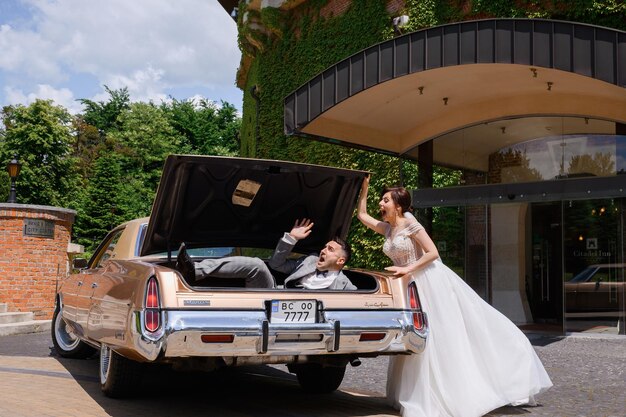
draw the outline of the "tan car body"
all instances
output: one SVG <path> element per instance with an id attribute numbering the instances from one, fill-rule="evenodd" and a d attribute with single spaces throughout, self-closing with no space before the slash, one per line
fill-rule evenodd
<path id="1" fill-rule="evenodd" d="M 366 274 L 375 278 L 379 284 L 377 289 L 370 291 L 271 290 L 236 288 L 192 288 L 175 269 L 159 265 L 166 262 L 166 258 L 137 256 L 137 238 L 149 219 L 145 218 L 126 223 L 113 231 L 123 231 L 113 250 L 108 250 L 105 243 L 95 254 L 92 263 L 97 268 L 88 268 L 73 274 L 60 284 L 59 293 L 64 319 L 74 328 L 77 335 L 90 344 L 106 344 L 121 355 L 137 361 L 154 361 L 175 362 L 176 358 L 199 357 L 221 358 L 226 364 L 283 363 L 306 360 L 306 354 L 373 356 L 380 354 L 413 353 L 422 351 L 427 332 L 426 327 L 420 331 L 412 329 L 407 297 L 392 294 L 406 295 L 409 277 L 393 278 L 387 274 L 357 270 L 347 271 L 347 274 Z M 288 326 L 278 326 L 270 331 L 265 352 L 262 345 L 261 323 L 267 319 L 265 303 L 269 300 L 290 300 L 294 299 L 322 301 L 327 320 L 333 321 L 334 311 L 350 311 L 354 322 L 348 331 L 342 331 L 335 350 L 334 326 L 317 326 L 316 334 L 324 335 L 321 340 L 313 342 L 276 342 L 280 335 L 306 333 Z M 169 330 L 154 333 L 146 332 L 142 326 L 145 295 L 148 281 L 152 276 L 157 279 L 163 325 Z M 233 343 L 202 343 L 201 334 L 235 334 Z M 382 340 L 359 342 L 360 335 L 365 332 L 385 332 Z M 181 320 L 180 312 L 188 324 L 195 319 L 203 323 L 192 329 L 178 323 L 170 323 L 173 318 Z M 249 315 L 253 325 L 245 326 L 235 318 L 245 313 Z M 395 318 L 396 323 L 384 323 Z M 225 325 L 229 322 L 233 325 L 230 329 Z M 406 323 L 398 322 L 404 316 Z M 212 321 L 210 315 L 219 316 Z"/>
<path id="2" fill-rule="evenodd" d="M 185 241 L 191 251 L 217 257 L 220 249 L 241 248 L 270 251 L 281 233 L 298 213 L 304 211 L 316 220 L 315 232 L 298 244 L 302 252 L 310 253 L 335 236 L 346 237 L 361 181 L 367 173 L 286 162 L 193 156 L 170 156 L 167 160 L 150 219 L 138 219 L 125 223 L 111 231 L 96 250 L 88 264 L 75 262 L 76 271 L 59 285 L 52 334 L 56 349 L 65 357 L 85 357 L 91 348 L 100 348 L 100 374 L 103 391 L 109 396 L 121 396 L 134 387 L 137 362 L 168 363 L 179 369 L 209 370 L 224 366 L 255 364 L 287 364 L 303 386 L 317 392 L 336 390 L 347 364 L 358 365 L 358 358 L 382 355 L 419 353 L 424 349 L 428 331 L 426 313 L 421 310 L 416 286 L 408 277 L 394 278 L 387 274 L 346 268 L 342 270 L 358 290 L 309 290 L 283 287 L 281 273 L 274 271 L 278 288 L 245 288 L 241 278 L 206 277 L 200 281 L 186 279 L 177 269 L 174 249 Z M 289 302 L 310 304 L 313 308 L 305 313 L 309 321 L 285 320 L 278 310 Z"/>

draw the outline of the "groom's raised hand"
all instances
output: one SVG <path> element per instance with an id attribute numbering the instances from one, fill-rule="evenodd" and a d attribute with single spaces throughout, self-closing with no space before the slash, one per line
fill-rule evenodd
<path id="1" fill-rule="evenodd" d="M 310 219 L 306 219 L 296 220 L 296 221 L 292 229 L 289 233 L 290 236 L 297 240 L 300 240 L 305 238 L 309 235 L 314 224 Z"/>

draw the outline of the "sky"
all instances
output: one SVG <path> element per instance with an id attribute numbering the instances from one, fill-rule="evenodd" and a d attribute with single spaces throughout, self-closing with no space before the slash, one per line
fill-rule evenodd
<path id="1" fill-rule="evenodd" d="M 152 101 L 156 103 L 173 98 L 183 100 L 200 97 L 212 100 L 218 103 L 222 100 L 234 105 L 241 111 L 242 92 L 234 84 L 241 56 L 237 44 L 237 25 L 216 0 L 0 0 L 0 106 L 15 104 L 28 105 L 36 99 L 51 99 L 74 114 L 82 111 L 82 105 L 76 100 L 85 98 L 96 101 L 107 101 L 109 96 L 104 89 L 105 85 L 112 89 L 128 88 L 131 101 Z"/>

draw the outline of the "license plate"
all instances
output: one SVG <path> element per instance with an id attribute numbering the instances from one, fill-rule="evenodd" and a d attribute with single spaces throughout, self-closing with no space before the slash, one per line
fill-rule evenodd
<path id="1" fill-rule="evenodd" d="M 317 300 L 272 300 L 272 306 L 270 320 L 271 323 L 316 323 L 317 309 Z"/>

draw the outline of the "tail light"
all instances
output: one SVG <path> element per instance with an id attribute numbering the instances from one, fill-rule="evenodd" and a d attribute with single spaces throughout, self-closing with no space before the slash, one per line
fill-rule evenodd
<path id="1" fill-rule="evenodd" d="M 408 287 L 409 295 L 409 300 L 410 308 L 413 310 L 412 315 L 413 326 L 414 326 L 416 330 L 421 330 L 424 326 L 424 317 L 421 311 L 421 305 L 419 299 L 417 288 L 415 282 L 411 282 Z"/>
<path id="2" fill-rule="evenodd" d="M 160 305 L 157 281 L 153 276 L 148 282 L 145 299 L 144 322 L 145 329 L 150 332 L 155 332 L 161 327 L 160 318 Z"/>

